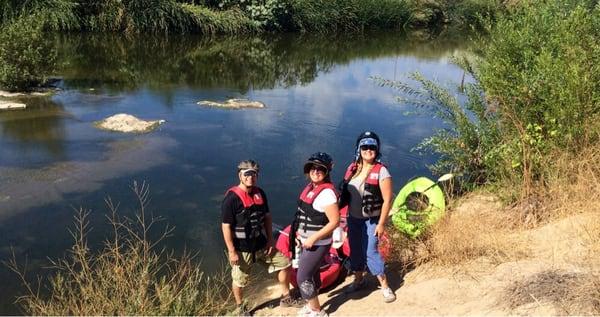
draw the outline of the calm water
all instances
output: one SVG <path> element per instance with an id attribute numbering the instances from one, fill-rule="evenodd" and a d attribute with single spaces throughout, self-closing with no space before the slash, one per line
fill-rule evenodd
<path id="1" fill-rule="evenodd" d="M 429 78 L 436 78 L 443 82 L 460 81 L 463 72 L 449 62 L 449 56 L 465 47 L 462 41 L 441 40 L 417 42 L 397 34 L 387 33 L 348 38 L 334 37 L 281 36 L 264 38 L 229 38 L 209 40 L 191 37 L 169 39 L 73 36 L 54 40 L 60 49 L 61 75 L 64 79 L 58 83 L 62 90 L 51 98 L 27 98 L 28 111 L 0 112 L 0 258 L 8 259 L 12 248 L 21 263 L 27 258 L 32 269 L 48 263 L 46 257 L 55 258 L 64 254 L 72 243 L 67 228 L 72 227 L 73 208 L 83 207 L 91 210 L 90 242 L 95 246 L 107 236 L 105 196 L 121 202 L 121 211 L 126 215 L 136 206 L 130 187 L 134 179 L 150 183 L 152 199 L 149 210 L 177 228 L 166 244 L 179 251 L 186 247 L 203 255 L 203 264 L 207 270 L 214 270 L 220 262 L 223 246 L 220 230 L 220 202 L 226 189 L 237 182 L 235 167 L 240 159 L 255 158 L 261 165 L 260 184 L 267 193 L 275 222 L 285 225 L 291 220 L 298 193 L 305 182 L 302 172 L 303 161 L 314 151 L 327 151 L 336 161 L 334 180 L 338 181 L 352 157 L 355 138 L 362 130 L 373 129 L 382 137 L 384 158 L 394 178 L 395 192 L 413 176 L 430 175 L 425 165 L 434 161 L 433 157 L 421 157 L 409 150 L 442 125 L 430 116 L 405 116 L 412 107 L 395 102 L 395 91 L 378 86 L 368 78 L 375 75 L 390 79 L 403 79 L 407 72 L 419 71 Z M 164 119 L 168 122 L 150 134 L 126 135 L 97 130 L 92 122 L 123 111 L 145 119 Z M 18 312 L 12 302 L 19 288 L 14 275 L 2 267 L 0 271 L 0 314 Z M 243 97 L 264 102 L 266 109 L 228 110 L 200 107 L 196 103 L 201 100 L 223 100 L 232 97 Z"/>

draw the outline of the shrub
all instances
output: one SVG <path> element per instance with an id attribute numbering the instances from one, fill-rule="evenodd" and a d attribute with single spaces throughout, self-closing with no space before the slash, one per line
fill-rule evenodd
<path id="1" fill-rule="evenodd" d="M 466 83 L 464 87 L 467 97 L 467 101 L 463 106 L 455 96 L 435 82 L 428 80 L 418 73 L 414 73 L 410 76 L 420 86 L 414 87 L 408 84 L 378 78 L 374 79 L 381 85 L 396 88 L 399 92 L 412 97 L 400 99 L 432 112 L 434 116 L 440 119 L 446 124 L 446 128 L 439 130 L 432 136 L 422 141 L 414 150 L 424 152 L 431 152 L 439 157 L 438 161 L 430 167 L 434 173 L 439 175 L 450 172 L 462 175 L 459 185 L 470 187 L 494 181 L 503 167 L 502 147 L 497 147 L 501 140 L 500 129 L 496 115 L 493 111 L 489 111 L 480 86 L 476 83 Z M 464 64 L 469 69 L 468 64 Z"/>
<path id="2" fill-rule="evenodd" d="M 140 204 L 134 219 L 120 218 L 117 214 L 118 205 L 107 199 L 107 204 L 111 212 L 109 217 L 113 230 L 113 237 L 105 242 L 103 250 L 97 254 L 93 254 L 89 249 L 86 237 L 89 232 L 88 211 L 79 210 L 75 218 L 75 228 L 72 232 L 74 243 L 69 256 L 52 262 L 55 273 L 49 279 L 49 296 L 42 296 L 25 278 L 25 273 L 17 264 L 15 259 L 6 264 L 20 276 L 28 293 L 17 300 L 28 315 L 222 315 L 226 312 L 229 293 L 225 275 L 206 276 L 188 253 L 177 258 L 164 250 L 157 250 L 157 244 L 172 232 L 167 226 L 160 238 L 155 241 L 149 239 L 150 229 L 159 219 L 147 217 L 145 210 L 149 199 L 148 185 L 144 184 L 139 185 L 134 182 L 133 189 Z"/>
<path id="3" fill-rule="evenodd" d="M 590 135 L 586 122 L 597 117 L 600 111 L 600 4 L 592 9 L 586 1 L 528 1 L 512 8 L 508 14 L 500 18 L 496 26 L 490 29 L 490 36 L 482 43 L 483 62 L 479 65 L 478 76 L 488 99 L 498 106 L 498 112 L 504 135 L 512 136 L 507 145 L 514 154 L 513 165 L 527 183 L 542 179 L 545 170 L 553 166 L 543 164 L 544 157 L 556 149 L 576 152 L 588 145 L 597 141 L 597 135 Z"/>
<path id="4" fill-rule="evenodd" d="M 29 17 L 17 20 L 7 25 L 3 25 L 3 32 L 0 33 L 0 86 L 9 90 L 28 90 L 43 85 L 46 81 L 49 75 L 55 70 L 56 64 L 56 53 L 50 43 L 46 38 L 42 28 L 42 24 L 37 23 L 39 15 L 33 15 Z"/>
<path id="5" fill-rule="evenodd" d="M 391 86 L 418 97 L 417 104 L 429 107 L 448 124 L 447 128 L 422 143 L 418 149 L 429 150 L 440 155 L 440 160 L 432 167 L 435 172 L 464 172 L 466 182 L 475 185 L 485 182 L 508 181 L 521 189 L 521 197 L 532 195 L 534 182 L 544 183 L 544 177 L 553 171 L 551 155 L 557 151 L 569 151 L 575 153 L 600 141 L 599 135 L 590 128 L 590 122 L 596 121 L 600 113 L 600 3 L 593 7 L 590 1 L 561 2 L 549 0 L 541 2 L 524 2 L 510 8 L 489 31 L 489 35 L 480 40 L 477 52 L 480 57 L 474 66 L 465 65 L 477 80 L 476 84 L 466 85 L 467 101 L 464 106 L 446 90 L 419 75 L 412 76 L 421 86 L 418 90 L 405 84 L 382 81 L 382 84 Z"/>
<path id="6" fill-rule="evenodd" d="M 239 9 L 235 8 L 227 10 L 221 11 L 210 9 L 206 7 L 194 5 L 183 5 L 184 8 L 189 11 L 194 21 L 194 31 L 204 34 L 239 34 L 255 32 L 259 30 L 259 27 Z"/>
<path id="7" fill-rule="evenodd" d="M 397 0 L 290 0 L 290 16 L 292 28 L 302 31 L 317 32 L 358 31 L 368 28 L 391 28 L 403 26 L 409 19 L 411 9 L 409 1 Z"/>
<path id="8" fill-rule="evenodd" d="M 288 12 L 287 2 L 283 0 L 220 0 L 218 6 L 220 9 L 229 9 L 236 8 L 242 10 L 251 20 L 255 26 L 267 29 L 281 29 L 281 21 Z"/>
<path id="9" fill-rule="evenodd" d="M 50 30 L 74 30 L 79 28 L 79 21 L 75 9 L 77 5 L 74 1 L 68 0 L 30 0 L 26 1 L 16 0 L 0 0 L 0 24 L 8 23 L 12 20 L 20 18 L 27 18 L 35 14 L 36 16 L 36 22 L 43 24 L 45 29 Z"/>

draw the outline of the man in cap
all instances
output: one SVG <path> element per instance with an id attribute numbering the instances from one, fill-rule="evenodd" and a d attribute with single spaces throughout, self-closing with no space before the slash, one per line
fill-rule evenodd
<path id="1" fill-rule="evenodd" d="M 247 286 L 252 269 L 255 263 L 267 264 L 269 273 L 277 272 L 277 277 L 281 291 L 280 306 L 284 307 L 295 306 L 301 306 L 301 303 L 291 297 L 289 288 L 290 278 L 290 260 L 275 249 L 272 233 L 272 220 L 268 205 L 266 196 L 263 190 L 256 186 L 260 166 L 254 160 L 246 160 L 239 163 L 237 168 L 239 180 L 239 184 L 230 188 L 223 199 L 221 210 L 222 214 L 222 228 L 224 239 L 227 249 L 229 261 L 232 267 L 232 291 L 238 306 L 237 313 L 242 315 L 249 312 L 243 300 L 243 288 Z"/>

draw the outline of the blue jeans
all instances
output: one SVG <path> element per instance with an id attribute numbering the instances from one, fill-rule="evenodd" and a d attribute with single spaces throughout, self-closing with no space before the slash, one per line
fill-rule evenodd
<path id="1" fill-rule="evenodd" d="M 379 221 L 379 217 L 374 217 L 366 219 L 359 219 L 348 216 L 348 235 L 351 252 L 350 253 L 350 261 L 352 271 L 356 271 L 363 272 L 367 266 L 372 275 L 376 276 L 380 276 L 384 274 L 384 270 L 385 264 L 381 255 L 378 250 L 378 238 L 374 235 L 376 227 Z"/>

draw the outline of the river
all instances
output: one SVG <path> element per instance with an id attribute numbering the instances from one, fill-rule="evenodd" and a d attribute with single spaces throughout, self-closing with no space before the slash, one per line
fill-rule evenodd
<path id="1" fill-rule="evenodd" d="M 353 156 L 355 139 L 362 130 L 371 129 L 381 136 L 383 159 L 393 176 L 395 192 L 412 177 L 430 174 L 426 166 L 435 161 L 434 157 L 411 152 L 412 148 L 443 125 L 430 115 L 405 115 L 415 107 L 394 100 L 398 92 L 378 85 L 370 77 L 405 80 L 407 73 L 418 71 L 441 82 L 460 82 L 463 72 L 449 58 L 467 45 L 460 39 L 415 40 L 400 33 L 387 32 L 348 36 L 272 35 L 260 37 L 203 38 L 191 36 L 157 37 L 138 37 L 75 35 L 61 36 L 53 39 L 59 49 L 59 91 L 50 98 L 25 98 L 28 110 L 0 112 L 0 259 L 7 260 L 13 252 L 20 264 L 27 260 L 34 274 L 51 259 L 64 255 L 72 242 L 68 229 L 73 227 L 74 209 L 90 209 L 90 245 L 96 246 L 111 233 L 106 221 L 105 197 L 120 202 L 120 213 L 130 215 L 135 206 L 135 198 L 130 188 L 134 180 L 149 183 L 151 198 L 148 210 L 175 228 L 173 236 L 164 243 L 168 249 L 198 251 L 206 271 L 216 270 L 221 262 L 223 246 L 220 228 L 220 202 L 226 189 L 238 182 L 235 167 L 241 159 L 253 158 L 261 164 L 259 184 L 266 191 L 275 223 L 286 224 L 291 220 L 298 195 L 305 182 L 301 167 L 310 153 L 326 150 L 335 159 L 333 178 L 337 183 Z M 117 113 L 129 113 L 144 119 L 163 119 L 167 122 L 151 133 L 130 135 L 97 130 L 92 123 Z M 0 314 L 18 313 L 13 298 L 23 291 L 14 274 L 1 266 Z M 265 109 L 227 110 L 198 106 L 200 100 L 224 100 L 233 96 L 265 102 Z"/>

